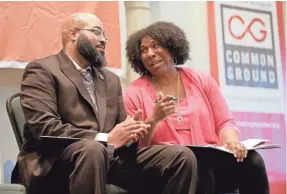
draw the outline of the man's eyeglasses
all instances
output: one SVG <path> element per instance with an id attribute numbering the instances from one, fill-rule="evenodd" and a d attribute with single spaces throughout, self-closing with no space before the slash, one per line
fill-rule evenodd
<path id="1" fill-rule="evenodd" d="M 96 36 L 100 38 L 103 37 L 107 40 L 108 40 L 108 37 L 106 33 L 100 29 L 88 29 L 78 28 L 74 28 L 76 31 L 85 30 L 89 31 L 96 35 Z"/>

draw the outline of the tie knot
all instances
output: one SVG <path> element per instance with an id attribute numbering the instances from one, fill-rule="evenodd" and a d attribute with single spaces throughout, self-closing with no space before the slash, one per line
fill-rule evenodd
<path id="1" fill-rule="evenodd" d="M 91 72 L 90 68 L 86 69 L 78 69 L 78 70 L 81 74 L 85 74 Z"/>
<path id="2" fill-rule="evenodd" d="M 91 70 L 89 69 L 83 70 L 85 69 L 79 69 L 79 71 L 82 76 L 85 80 L 91 80 L 92 78 L 91 74 Z"/>

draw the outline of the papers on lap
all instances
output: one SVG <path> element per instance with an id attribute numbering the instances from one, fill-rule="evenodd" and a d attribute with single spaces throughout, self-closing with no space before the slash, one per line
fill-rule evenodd
<path id="1" fill-rule="evenodd" d="M 263 139 L 248 139 L 240 142 L 245 145 L 245 147 L 249 150 L 265 149 L 269 149 L 280 148 L 281 146 L 277 144 L 268 144 L 266 143 L 270 141 L 269 140 Z M 201 148 L 206 149 L 213 149 L 225 152 L 232 153 L 231 151 L 227 149 L 223 146 L 209 145 L 202 145 L 204 146 L 196 145 L 185 145 L 185 146 L 190 148 L 191 149 Z"/>

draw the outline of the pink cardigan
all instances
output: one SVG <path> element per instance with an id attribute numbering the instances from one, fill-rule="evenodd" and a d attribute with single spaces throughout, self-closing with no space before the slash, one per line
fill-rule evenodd
<path id="1" fill-rule="evenodd" d="M 218 85 L 214 79 L 208 74 L 200 72 L 197 72 L 189 68 L 178 68 L 182 80 L 184 84 L 185 91 L 188 104 L 188 108 L 192 111 L 189 116 L 190 120 L 191 140 L 190 144 L 196 145 L 215 144 L 221 145 L 222 144 L 220 140 L 222 132 L 226 129 L 233 128 L 237 129 L 236 124 L 231 115 L 231 114 Z M 158 95 L 148 80 L 146 76 L 142 76 L 131 84 L 124 92 L 123 97 L 126 110 L 129 115 L 133 115 L 138 109 L 142 109 L 143 113 L 143 121 L 152 114 L 155 104 L 154 102 Z M 175 144 L 184 144 L 182 139 L 175 129 L 174 129 L 170 120 L 168 119 L 163 120 L 156 126 L 155 131 L 150 144 L 164 144 L 168 143 Z"/>

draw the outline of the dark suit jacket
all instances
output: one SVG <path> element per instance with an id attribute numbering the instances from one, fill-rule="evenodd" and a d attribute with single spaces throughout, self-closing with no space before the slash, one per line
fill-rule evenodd
<path id="1" fill-rule="evenodd" d="M 127 118 L 122 99 L 122 91 L 119 77 L 106 69 L 99 70 L 92 68 L 95 86 L 95 90 L 98 110 L 98 115 L 95 109 L 91 98 L 80 74 L 73 63 L 62 50 L 59 54 L 30 62 L 27 66 L 24 73 L 21 88 L 20 98 L 27 124 L 25 129 L 24 144 L 22 149 L 18 157 L 13 179 L 15 180 L 15 174 L 20 173 L 20 182 L 28 187 L 33 177 L 44 176 L 49 172 L 55 160 L 55 156 L 46 152 L 41 142 L 40 136 L 45 135 L 67 137 L 73 137 L 87 139 L 94 139 L 98 132 L 108 133 L 113 129 L 116 124 Z"/>

